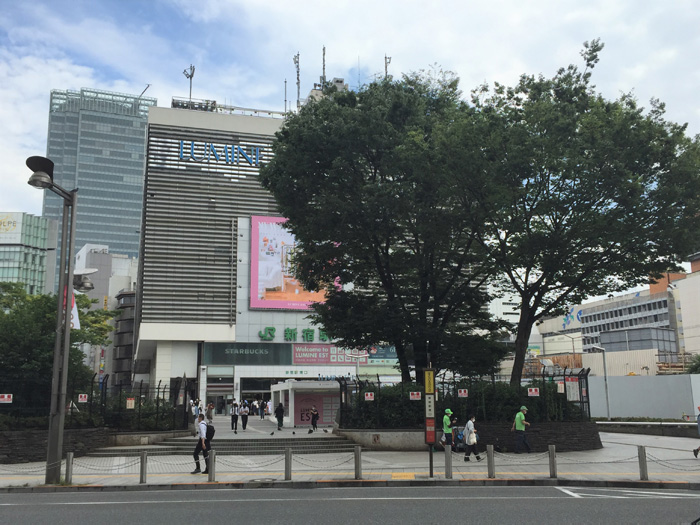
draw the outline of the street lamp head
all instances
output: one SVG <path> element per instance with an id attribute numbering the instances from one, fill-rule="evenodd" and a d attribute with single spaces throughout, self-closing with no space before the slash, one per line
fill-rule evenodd
<path id="1" fill-rule="evenodd" d="M 50 159 L 39 156 L 33 156 L 26 159 L 26 164 L 33 173 L 28 182 L 31 185 L 36 188 L 45 189 L 49 188 L 53 186 L 53 176 L 54 164 Z"/>

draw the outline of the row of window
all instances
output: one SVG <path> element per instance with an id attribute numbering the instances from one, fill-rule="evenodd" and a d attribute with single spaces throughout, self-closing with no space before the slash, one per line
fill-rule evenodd
<path id="1" fill-rule="evenodd" d="M 654 314 L 646 316 L 610 322 L 587 327 L 582 327 L 582 334 L 597 334 L 601 332 L 621 329 L 630 327 L 649 326 L 656 323 L 663 323 L 669 321 L 669 312 L 664 313 Z"/>
<path id="2" fill-rule="evenodd" d="M 664 309 L 668 309 L 668 301 L 664 299 L 660 300 L 616 309 L 592 314 L 584 314 L 581 319 L 581 323 L 585 324 L 603 320 L 632 315 L 645 312 Z"/>

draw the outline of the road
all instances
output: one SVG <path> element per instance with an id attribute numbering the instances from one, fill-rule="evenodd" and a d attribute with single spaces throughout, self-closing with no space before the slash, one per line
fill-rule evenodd
<path id="1" fill-rule="evenodd" d="M 700 492 L 663 490 L 557 487 L 398 487 L 367 488 L 348 488 L 293 489 L 279 488 L 253 489 L 169 490 L 145 490 L 122 492 L 10 493 L 0 495 L 0 523 L 71 525 L 80 523 L 141 523 L 154 524 L 197 523 L 227 523 L 302 524 L 312 522 L 365 525 L 459 523 L 499 524 L 586 523 L 689 523 L 700 517 Z"/>

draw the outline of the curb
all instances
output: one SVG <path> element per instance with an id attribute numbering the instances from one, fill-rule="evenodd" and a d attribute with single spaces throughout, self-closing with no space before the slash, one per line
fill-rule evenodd
<path id="1" fill-rule="evenodd" d="M 600 488 L 665 489 L 700 491 L 700 483 L 665 481 L 637 481 L 546 479 L 483 479 L 469 480 L 426 479 L 422 480 L 354 480 L 278 481 L 223 482 L 185 483 L 158 485 L 82 485 L 60 486 L 12 487 L 0 487 L 0 493 L 61 493 L 84 492 L 128 492 L 144 490 L 152 491 L 161 490 L 211 490 L 256 489 L 262 488 L 271 489 L 301 489 L 370 487 L 374 488 L 385 487 L 418 487 L 422 486 L 469 487 L 577 487 Z"/>

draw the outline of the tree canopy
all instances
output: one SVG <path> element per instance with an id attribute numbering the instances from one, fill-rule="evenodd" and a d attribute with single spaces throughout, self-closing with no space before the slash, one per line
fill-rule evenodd
<path id="1" fill-rule="evenodd" d="M 492 344 L 500 327 L 484 314 L 486 282 L 502 282 L 521 299 L 511 383 L 519 385 L 533 323 L 587 297 L 628 289 L 672 269 L 698 246 L 700 143 L 686 135 L 686 127 L 664 120 L 664 105 L 655 99 L 645 111 L 629 93 L 610 101 L 597 92 L 590 79 L 603 45 L 597 40 L 583 45 L 584 70 L 572 64 L 550 77 L 523 75 L 515 86 L 483 86 L 473 92 L 470 103 L 463 100 L 455 76 L 423 73 L 378 81 L 353 92 L 327 91 L 325 97 L 288 116 L 274 146 L 275 157 L 261 171 L 262 184 L 272 192 L 300 245 L 295 255 L 296 275 L 309 289 L 325 289 L 328 301 L 314 306 L 314 318 L 342 345 L 356 347 L 384 342 L 396 345 L 404 380 L 408 378 L 408 358 L 412 355 L 418 368 L 426 365 L 428 353 L 436 366 L 477 373 L 492 370 L 503 355 L 502 346 Z"/>
<path id="2" fill-rule="evenodd" d="M 55 339 L 57 298 L 54 294 L 29 295 L 25 292 L 23 284 L 0 282 L 0 369 L 2 373 L 0 385 L 9 389 L 5 393 L 13 393 L 16 405 L 35 409 L 48 408 L 50 401 L 54 345 Z M 71 331 L 71 343 L 68 374 L 68 384 L 78 389 L 88 386 L 93 375 L 92 371 L 83 364 L 84 354 L 76 345 L 80 343 L 99 345 L 109 343 L 108 335 L 113 329 L 106 321 L 114 317 L 115 312 L 102 310 L 89 310 L 91 301 L 86 295 L 76 295 L 82 329 Z"/>
<path id="3" fill-rule="evenodd" d="M 303 106 L 298 114 L 289 115 L 274 145 L 274 158 L 260 171 L 262 184 L 273 193 L 299 244 L 295 255 L 296 275 L 308 289 L 325 289 L 327 300 L 314 306 L 315 318 L 342 346 L 359 347 L 383 343 L 395 345 L 403 380 L 410 380 L 408 361 L 412 356 L 417 367 L 427 367 L 429 354 L 438 367 L 448 353 L 483 344 L 483 339 L 471 337 L 477 332 L 490 333 L 498 327 L 481 308 L 487 301 L 484 285 L 493 270 L 479 246 L 475 232 L 465 224 L 456 193 L 458 178 L 448 163 L 449 152 L 442 147 L 450 123 L 465 109 L 454 76 L 440 72 L 436 75 L 410 75 L 397 82 L 388 79 L 365 86 L 357 92 L 326 91 L 326 97 Z M 494 368 L 500 356 L 473 361 L 473 367 L 483 373 Z"/>

